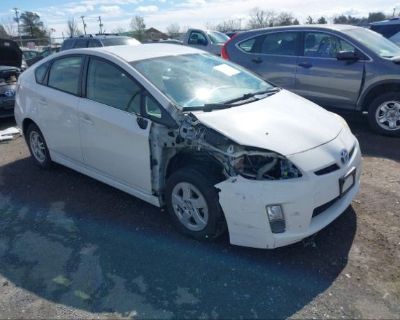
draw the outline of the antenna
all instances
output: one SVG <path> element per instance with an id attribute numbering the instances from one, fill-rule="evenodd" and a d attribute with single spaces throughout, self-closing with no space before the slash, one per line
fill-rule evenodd
<path id="1" fill-rule="evenodd" d="M 84 20 L 85 16 L 82 16 L 80 17 L 82 20 L 84 31 L 85 36 L 86 34 L 86 28 L 87 26 Z"/>

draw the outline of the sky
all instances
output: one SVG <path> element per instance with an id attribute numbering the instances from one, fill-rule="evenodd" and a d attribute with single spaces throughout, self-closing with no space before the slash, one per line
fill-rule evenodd
<path id="1" fill-rule="evenodd" d="M 0 23 L 11 24 L 13 13 L 12 8 L 16 7 L 21 11 L 33 11 L 38 13 L 47 27 L 55 30 L 54 36 L 60 36 L 66 33 L 68 19 L 73 18 L 80 20 L 80 16 L 85 16 L 88 32 L 96 34 L 99 30 L 97 17 L 101 15 L 106 32 L 114 32 L 118 29 L 124 29 L 128 30 L 131 19 L 134 15 L 143 15 L 147 27 L 154 27 L 164 31 L 169 24 L 177 23 L 182 27 L 202 27 L 215 24 L 222 21 L 232 19 L 242 19 L 244 26 L 252 8 L 257 7 L 267 10 L 273 10 L 277 12 L 284 11 L 292 13 L 302 23 L 309 15 L 316 19 L 322 15 L 330 19 L 339 14 L 350 14 L 356 16 L 363 16 L 372 11 L 382 11 L 390 15 L 395 7 L 400 16 L 400 1 L 384 0 L 303 0 L 208 0 L 74 0 L 0 0 Z"/>

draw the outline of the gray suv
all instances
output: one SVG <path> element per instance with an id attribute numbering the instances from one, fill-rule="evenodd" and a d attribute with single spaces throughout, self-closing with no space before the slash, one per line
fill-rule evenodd
<path id="1" fill-rule="evenodd" d="M 315 25 L 311 26 L 296 26 L 261 29 L 238 33 L 222 47 L 222 57 L 237 63 L 261 75 L 264 79 L 284 88 L 290 90 L 327 108 L 361 112 L 367 111 L 370 124 L 377 132 L 390 135 L 400 135 L 400 47 L 373 31 L 363 28 L 344 25 Z"/>

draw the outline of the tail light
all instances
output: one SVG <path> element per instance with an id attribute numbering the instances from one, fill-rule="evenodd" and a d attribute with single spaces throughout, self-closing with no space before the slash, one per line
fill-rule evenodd
<path id="1" fill-rule="evenodd" d="M 226 60 L 229 60 L 230 58 L 228 53 L 227 48 L 228 43 L 232 41 L 235 36 L 236 38 L 237 33 L 235 33 L 228 41 L 224 43 L 223 47 L 221 49 L 221 57 Z"/>

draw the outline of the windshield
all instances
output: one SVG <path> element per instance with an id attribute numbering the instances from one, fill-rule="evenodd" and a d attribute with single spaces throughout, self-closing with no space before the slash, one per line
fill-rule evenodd
<path id="1" fill-rule="evenodd" d="M 214 31 L 208 31 L 207 34 L 209 35 L 209 39 L 210 37 L 212 43 L 221 44 L 222 44 L 228 41 L 230 38 L 226 35 L 220 32 Z"/>
<path id="2" fill-rule="evenodd" d="M 207 54 L 189 54 L 185 55 L 169 56 L 132 62 L 131 65 L 133 66 L 176 104 L 178 108 L 187 110 L 194 109 L 198 109 L 208 104 L 212 104 L 221 103 L 238 98 L 246 94 L 255 93 L 273 89 L 274 87 L 253 74 L 238 66 L 215 56 Z"/>
<path id="3" fill-rule="evenodd" d="M 128 45 L 133 45 L 138 44 L 138 41 L 135 39 L 127 37 L 117 37 L 113 38 L 107 38 L 101 39 L 102 42 L 104 46 L 109 46 Z"/>
<path id="4" fill-rule="evenodd" d="M 391 58 L 396 56 L 400 56 L 400 47 L 395 44 L 376 32 L 367 29 L 363 29 L 352 29 L 346 30 L 346 33 L 354 38 L 359 42 L 365 46 L 378 55 L 383 58 Z"/>

